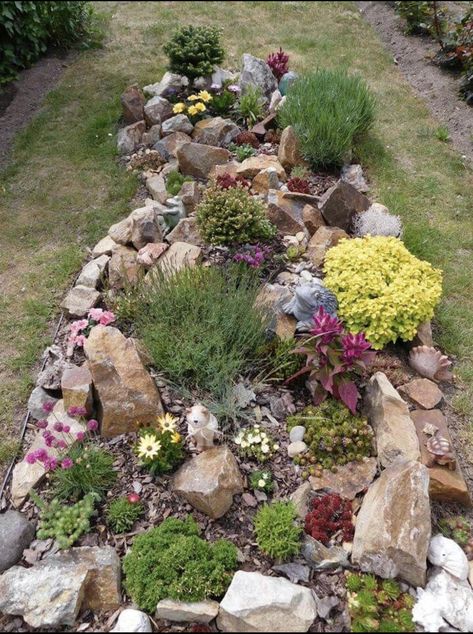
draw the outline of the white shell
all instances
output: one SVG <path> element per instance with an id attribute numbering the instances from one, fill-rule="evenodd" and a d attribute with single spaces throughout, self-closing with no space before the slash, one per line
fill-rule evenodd
<path id="1" fill-rule="evenodd" d="M 469 565 L 467 557 L 461 547 L 454 541 L 438 534 L 431 539 L 428 552 L 428 560 L 433 564 L 440 567 L 458 579 L 465 580 L 468 578 L 469 570 Z"/>
<path id="2" fill-rule="evenodd" d="M 409 365 L 422 376 L 437 381 L 446 381 L 451 380 L 452 374 L 449 369 L 451 363 L 448 358 L 439 351 L 432 347 L 424 346 L 417 346 L 412 349 L 409 355 Z"/>

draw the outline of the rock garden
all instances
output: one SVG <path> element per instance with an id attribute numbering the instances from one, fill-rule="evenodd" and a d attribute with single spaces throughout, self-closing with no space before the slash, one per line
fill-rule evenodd
<path id="1" fill-rule="evenodd" d="M 356 158 L 357 141 L 368 133 L 376 115 L 376 101 L 361 76 L 322 68 L 305 75 L 293 72 L 288 54 L 277 48 L 263 60 L 244 53 L 239 70 L 223 68 L 225 53 L 219 32 L 214 27 L 181 26 L 164 46 L 169 70 L 152 85 L 127 87 L 121 96 L 122 118 L 118 123 L 117 146 L 122 169 L 138 173 L 141 184 L 131 211 L 96 244 L 66 297 L 54 344 L 44 352 L 42 368 L 28 403 L 29 415 L 22 451 L 4 487 L 0 515 L 0 627 L 5 631 L 374 632 L 471 631 L 473 627 L 473 531 L 469 519 L 470 493 L 449 427 L 453 416 L 445 398 L 456 390 L 453 362 L 433 343 L 431 322 L 442 293 L 442 272 L 405 248 L 401 219 L 370 195 L 369 180 Z"/>

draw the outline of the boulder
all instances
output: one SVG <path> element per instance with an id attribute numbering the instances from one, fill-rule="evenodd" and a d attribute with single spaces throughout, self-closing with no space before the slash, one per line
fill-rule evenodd
<path id="1" fill-rule="evenodd" d="M 283 578 L 265 576 L 257 572 L 237 571 L 220 605 L 220 610 L 217 620 L 217 627 L 224 632 L 307 632 L 312 625 L 317 615 L 315 600 L 310 589 L 293 583 Z"/>
<path id="2" fill-rule="evenodd" d="M 190 216 L 180 220 L 176 227 L 166 236 L 166 240 L 171 244 L 178 242 L 182 242 L 198 246 L 203 246 L 203 241 L 199 233 L 196 216 Z"/>
<path id="3" fill-rule="evenodd" d="M 288 315 L 281 312 L 276 317 L 276 323 L 274 332 L 279 339 L 284 340 L 293 339 L 296 331 L 297 325 L 297 321 L 292 315 Z"/>
<path id="4" fill-rule="evenodd" d="M 101 434 L 105 437 L 111 437 L 124 433 L 134 432 L 143 427 L 148 427 L 154 424 L 157 418 L 163 411 L 159 392 L 153 380 L 147 371 L 132 340 L 126 338 L 116 327 L 98 325 L 92 328 L 84 347 L 99 403 L 99 417 L 101 424 Z"/>
<path id="5" fill-rule="evenodd" d="M 174 622 L 179 622 L 202 623 L 207 624 L 217 617 L 219 610 L 219 605 L 216 601 L 208 600 L 191 603 L 165 599 L 158 602 L 156 613 L 157 618 Z"/>
<path id="6" fill-rule="evenodd" d="M 430 321 L 426 321 L 419 325 L 417 331 L 416 335 L 412 342 L 411 341 L 411 346 L 422 346 L 433 347 L 434 344 L 433 339 L 431 323 Z"/>
<path id="7" fill-rule="evenodd" d="M 266 196 L 269 190 L 278 190 L 280 186 L 277 170 L 275 167 L 269 167 L 259 172 L 254 178 L 252 182 L 252 190 L 257 193 L 262 194 Z"/>
<path id="8" fill-rule="evenodd" d="M 171 195 L 167 191 L 166 186 L 166 182 L 164 178 L 161 174 L 154 174 L 146 179 L 146 187 L 148 191 L 151 195 L 153 199 L 157 201 L 161 204 L 165 204 L 167 200 Z"/>
<path id="9" fill-rule="evenodd" d="M 279 180 L 284 181 L 286 180 L 286 174 L 284 169 L 276 156 L 261 154 L 260 155 L 252 156 L 244 160 L 237 168 L 237 175 L 247 178 L 252 179 L 260 172 L 271 167 L 275 169 Z"/>
<path id="10" fill-rule="evenodd" d="M 131 212 L 129 216 L 123 220 L 111 226 L 109 230 L 109 235 L 117 243 L 124 246 L 132 243 L 136 249 L 140 249 L 149 242 L 160 242 L 162 237 L 158 216 L 158 209 L 157 205 L 147 201 L 148 204 Z"/>
<path id="11" fill-rule="evenodd" d="M 262 96 L 268 103 L 273 93 L 278 87 L 278 83 L 267 63 L 263 60 L 255 57 L 249 54 L 242 55 L 240 82 L 240 87 L 243 95 L 250 85 L 261 89 Z"/>
<path id="12" fill-rule="evenodd" d="M 365 458 L 359 462 L 351 462 L 345 465 L 337 467 L 337 471 L 334 473 L 329 470 L 323 469 L 321 476 L 313 476 L 309 478 L 310 487 L 315 491 L 326 489 L 335 493 L 346 499 L 353 500 L 360 493 L 365 491 L 375 478 L 377 471 L 377 462 L 376 458 Z"/>
<path id="13" fill-rule="evenodd" d="M 144 107 L 145 99 L 143 94 L 137 84 L 133 84 L 127 88 L 122 94 L 120 98 L 122 109 L 122 115 L 124 120 L 127 125 L 144 120 Z"/>
<path id="14" fill-rule="evenodd" d="M 228 511 L 232 504 L 234 495 L 243 492 L 244 483 L 235 458 L 228 447 L 222 446 L 209 449 L 197 455 L 182 466 L 174 477 L 172 487 L 175 492 L 181 496 L 196 509 L 206 514 L 213 519 L 220 518 Z"/>
<path id="15" fill-rule="evenodd" d="M 338 243 L 341 239 L 348 238 L 348 234 L 342 229 L 335 227 L 320 226 L 316 231 L 310 240 L 307 247 L 306 255 L 308 258 L 315 266 L 320 268 L 323 264 L 327 251 Z"/>
<path id="16" fill-rule="evenodd" d="M 140 250 L 137 255 L 137 263 L 147 268 L 151 268 L 161 256 L 167 249 L 169 245 L 163 242 L 164 243 L 149 243 Z"/>
<path id="17" fill-rule="evenodd" d="M 138 610 L 130 608 L 126 608 L 119 615 L 116 625 L 111 631 L 117 633 L 127 633 L 144 632 L 148 633 L 152 632 L 151 622 L 147 614 Z"/>
<path id="18" fill-rule="evenodd" d="M 90 309 L 96 306 L 100 298 L 100 293 L 93 288 L 78 285 L 72 288 L 67 294 L 61 305 L 68 317 L 77 318 L 82 318 L 86 316 Z"/>
<path id="19" fill-rule="evenodd" d="M 54 558 L 48 558 L 29 568 L 15 566 L 11 568 L 0 577 L 0 611 L 5 614 L 22 616 L 28 625 L 35 628 L 50 628 L 54 631 L 61 626 L 73 626 L 82 603 L 86 584 L 90 576 L 89 568 L 85 565 L 77 565 L 70 563 L 64 563 Z"/>
<path id="20" fill-rule="evenodd" d="M 330 226 L 338 227 L 347 231 L 351 226 L 353 217 L 369 208 L 370 202 L 368 198 L 354 187 L 345 181 L 340 181 L 326 191 L 321 198 L 319 207 L 326 223 Z"/>
<path id="21" fill-rule="evenodd" d="M 354 187 L 360 192 L 365 193 L 369 191 L 369 187 L 364 177 L 363 172 L 361 165 L 357 164 L 352 164 L 343 166 L 341 172 L 341 180 L 345 181 Z"/>
<path id="22" fill-rule="evenodd" d="M 102 255 L 87 263 L 83 268 L 75 284 L 97 289 L 102 279 L 108 264 L 110 257 L 107 255 Z"/>
<path id="23" fill-rule="evenodd" d="M 29 398 L 28 403 L 28 409 L 30 413 L 32 418 L 36 420 L 44 419 L 46 415 L 43 407 L 45 403 L 51 402 L 56 403 L 59 399 L 53 397 L 43 388 L 38 386 L 33 389 Z"/>
<path id="24" fill-rule="evenodd" d="M 169 161 L 173 158 L 176 158 L 178 150 L 184 145 L 191 143 L 191 138 L 188 134 L 178 131 L 170 134 L 162 139 L 154 145 L 154 149 L 157 150 L 164 161 Z"/>
<path id="25" fill-rule="evenodd" d="M 193 181 L 184 182 L 179 192 L 179 196 L 181 199 L 185 207 L 187 213 L 193 213 L 195 210 L 201 199 L 201 194 L 199 186 L 197 182 Z"/>
<path id="26" fill-rule="evenodd" d="M 191 135 L 194 127 L 187 116 L 183 114 L 178 114 L 163 122 L 161 131 L 164 138 L 165 137 L 173 133 L 178 132 L 184 133 L 187 135 Z"/>
<path id="27" fill-rule="evenodd" d="M 224 119 L 221 117 L 210 118 L 202 119 L 196 123 L 192 134 L 193 142 L 213 146 L 227 146 L 239 134 L 240 130 L 238 126 L 230 119 Z"/>
<path id="28" fill-rule="evenodd" d="M 212 74 L 211 79 L 211 83 L 217 86 L 222 87 L 223 83 L 229 81 L 236 82 L 238 78 L 238 74 L 232 71 L 218 67 L 217 67 Z"/>
<path id="29" fill-rule="evenodd" d="M 429 475 L 426 467 L 417 461 L 407 461 L 394 464 L 383 471 L 378 479 L 372 484 L 363 500 L 356 524 L 351 563 L 358 564 L 363 571 L 373 573 L 383 578 L 400 578 L 415 587 L 426 585 L 426 561 L 431 533 L 430 507 L 428 490 L 429 486 Z"/>
<path id="30" fill-rule="evenodd" d="M 325 225 L 324 220 L 320 211 L 317 207 L 310 204 L 305 204 L 302 210 L 302 221 L 310 236 L 313 236 L 317 230 L 321 227 Z"/>
<path id="31" fill-rule="evenodd" d="M 146 129 L 145 121 L 137 121 L 137 122 L 120 129 L 117 136 L 117 148 L 120 154 L 131 154 L 142 141 L 142 137 Z"/>
<path id="32" fill-rule="evenodd" d="M 103 255 L 111 255 L 113 250 L 117 243 L 108 235 L 103 238 L 96 244 L 92 250 L 92 257 L 97 258 Z"/>
<path id="33" fill-rule="evenodd" d="M 136 285 L 140 278 L 140 273 L 142 269 L 137 260 L 137 253 L 135 249 L 119 245 L 113 252 L 109 265 L 109 284 L 112 289 L 117 290 Z"/>
<path id="34" fill-rule="evenodd" d="M 223 148 L 219 148 L 196 143 L 187 143 L 178 148 L 177 152 L 177 156 L 179 168 L 182 174 L 191 176 L 202 179 L 206 179 L 214 166 L 226 164 L 231 158 L 230 152 Z"/>
<path id="35" fill-rule="evenodd" d="M 148 129 L 142 136 L 142 144 L 148 146 L 152 146 L 156 144 L 160 140 L 161 136 L 161 124 L 155 124 Z"/>
<path id="36" fill-rule="evenodd" d="M 92 414 L 93 406 L 93 387 L 91 374 L 86 363 L 81 366 L 72 366 L 64 370 L 61 381 L 61 385 L 64 407 L 67 412 L 70 407 L 85 407 L 89 416 Z"/>
<path id="37" fill-rule="evenodd" d="M 21 559 L 23 552 L 30 544 L 34 538 L 35 534 L 35 526 L 21 513 L 14 510 L 8 510 L 0 516 L 0 573 L 12 567 Z"/>
<path id="38" fill-rule="evenodd" d="M 167 119 L 173 116 L 173 105 L 166 99 L 160 96 L 155 96 L 146 103 L 144 107 L 144 111 L 145 119 L 149 127 L 157 124 L 161 124 Z"/>
<path id="39" fill-rule="evenodd" d="M 417 378 L 404 385 L 400 386 L 399 390 L 410 398 L 415 403 L 421 407 L 428 410 L 433 408 L 440 403 L 443 397 L 443 394 L 436 384 L 432 381 L 426 378 Z"/>
<path id="40" fill-rule="evenodd" d="M 278 152 L 278 160 L 285 169 L 289 171 L 297 165 L 301 165 L 304 162 L 300 153 L 299 144 L 296 134 L 292 126 L 288 126 L 282 131 Z"/>
<path id="41" fill-rule="evenodd" d="M 255 305 L 266 309 L 270 315 L 270 322 L 268 329 L 275 334 L 280 322 L 279 318 L 285 314 L 283 308 L 292 298 L 293 296 L 292 292 L 285 286 L 278 284 L 272 284 L 266 283 L 261 289 L 258 294 Z"/>
<path id="42" fill-rule="evenodd" d="M 215 179 L 219 176 L 224 176 L 222 175 L 228 174 L 236 178 L 238 168 L 241 164 L 236 160 L 232 160 L 227 163 L 213 166 L 209 174 L 209 178 Z"/>
<path id="43" fill-rule="evenodd" d="M 267 216 L 270 221 L 277 227 L 279 231 L 285 235 L 294 235 L 300 232 L 304 232 L 305 228 L 302 216 L 302 211 L 305 205 L 304 202 L 295 201 L 287 197 L 283 191 L 279 190 L 269 190 L 267 199 L 268 205 Z"/>
<path id="44" fill-rule="evenodd" d="M 158 263 L 162 270 L 169 274 L 173 274 L 185 267 L 192 267 L 197 265 L 200 261 L 202 257 L 202 251 L 200 247 L 187 243 L 179 241 L 172 243 L 170 247 L 159 260 Z"/>
<path id="45" fill-rule="evenodd" d="M 378 460 L 379 464 L 383 467 L 387 467 L 399 461 L 420 459 L 419 443 L 413 422 L 409 414 L 408 406 L 382 372 L 376 372 L 370 379 L 365 394 L 364 405 L 368 419 L 375 432 Z"/>
<path id="46" fill-rule="evenodd" d="M 163 76 L 160 82 L 148 85 L 143 88 L 145 93 L 152 96 L 158 96 L 166 98 L 175 94 L 189 85 L 189 81 L 186 77 L 167 71 Z"/>

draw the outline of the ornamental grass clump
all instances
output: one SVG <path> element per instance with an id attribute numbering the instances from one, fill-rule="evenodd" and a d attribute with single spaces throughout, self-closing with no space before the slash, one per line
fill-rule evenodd
<path id="1" fill-rule="evenodd" d="M 299 554 L 301 547 L 301 543 L 300 538 L 303 531 L 301 526 L 297 523 L 297 512 L 292 502 L 282 502 L 280 501 L 265 505 L 258 510 L 255 519 L 254 528 L 257 544 L 261 551 L 273 559 L 280 561 L 286 561 Z"/>
<path id="2" fill-rule="evenodd" d="M 271 238 L 275 232 L 274 226 L 266 219 L 264 205 L 260 200 L 250 194 L 246 188 L 239 185 L 225 189 L 219 188 L 215 182 L 205 192 L 196 213 L 200 234 L 206 242 L 216 245 L 227 245 L 252 243 Z"/>
<path id="3" fill-rule="evenodd" d="M 278 112 L 278 120 L 280 127 L 293 126 L 300 143 L 301 153 L 314 169 L 339 166 L 349 157 L 358 139 L 369 130 L 374 120 L 375 101 L 364 80 L 358 76 L 351 76 L 342 70 L 332 70 L 320 69 L 312 73 L 301 76 L 292 83 L 285 102 Z"/>
<path id="4" fill-rule="evenodd" d="M 177 29 L 170 40 L 162 48 L 169 58 L 168 68 L 171 72 L 183 75 L 192 80 L 201 77 L 209 77 L 217 66 L 224 60 L 224 50 L 220 42 L 220 31 L 217 27 L 188 25 Z"/>
<path id="5" fill-rule="evenodd" d="M 187 517 L 184 521 L 174 518 L 167 518 L 158 526 L 136 537 L 130 551 L 123 560 L 123 568 L 125 576 L 124 585 L 128 594 L 140 609 L 153 613 L 158 602 L 163 599 L 170 599 L 187 602 L 196 602 L 208 599 L 219 599 L 227 590 L 237 566 L 237 548 L 227 540 L 220 540 L 210 543 L 200 538 L 200 529 L 192 517 Z"/>
<path id="6" fill-rule="evenodd" d="M 442 273 L 427 262 L 418 259 L 408 251 L 401 241 L 393 237 L 368 237 L 342 241 L 327 252 L 324 265 L 325 275 L 324 284 L 336 295 L 338 302 L 338 314 L 350 332 L 359 333 L 363 331 L 374 349 L 381 349 L 389 343 L 397 340 L 412 341 L 420 324 L 431 319 L 442 292 Z"/>

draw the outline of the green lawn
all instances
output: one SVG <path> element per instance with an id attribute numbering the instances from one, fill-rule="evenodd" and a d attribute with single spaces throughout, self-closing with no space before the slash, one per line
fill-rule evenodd
<path id="1" fill-rule="evenodd" d="M 361 159 L 373 184 L 373 196 L 403 218 L 407 247 L 445 270 L 444 297 L 437 315 L 436 340 L 459 360 L 455 370 L 467 387 L 455 404 L 466 414 L 470 413 L 473 391 L 473 176 L 450 146 L 436 138 L 437 125 L 398 70 L 370 27 L 364 23 L 353 4 L 342 2 L 100 2 L 96 8 L 106 16 L 107 39 L 103 50 L 86 52 L 68 67 L 58 88 L 49 95 L 44 110 L 18 138 L 11 167 L 0 178 L 0 422 L 3 430 L 0 442 L 0 460 L 7 458 L 34 376 L 38 356 L 50 340 L 52 319 L 58 315 L 58 305 L 73 274 L 78 270 L 85 247 L 103 236 L 110 224 L 127 213 L 137 180 L 122 170 L 115 161 L 115 132 L 120 110 L 119 95 L 128 84 L 137 81 L 142 85 L 157 81 L 166 69 L 161 47 L 177 23 L 218 24 L 222 27 L 228 67 L 237 67 L 243 51 L 263 57 L 281 45 L 290 55 L 292 68 L 301 71 L 320 66 L 344 66 L 362 73 L 379 99 L 375 133 L 363 149 Z"/>

